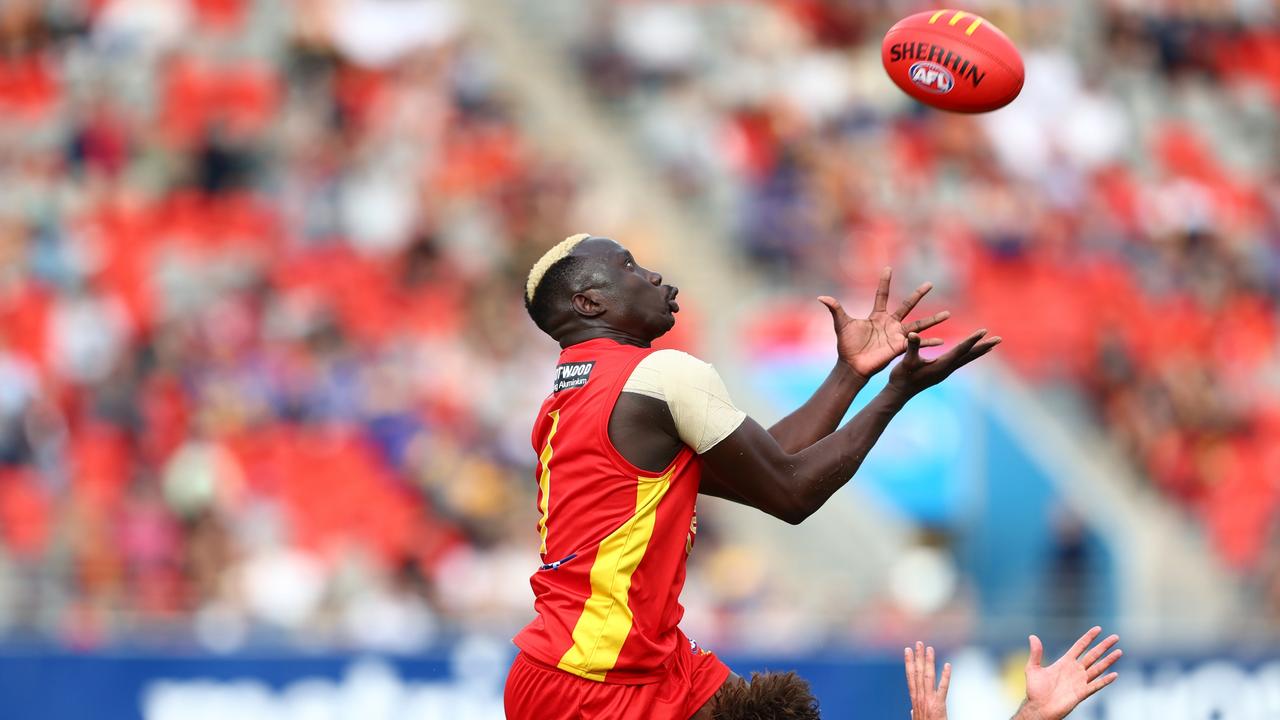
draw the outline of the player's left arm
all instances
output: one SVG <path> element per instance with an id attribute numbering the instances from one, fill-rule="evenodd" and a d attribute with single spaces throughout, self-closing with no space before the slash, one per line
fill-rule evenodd
<path id="1" fill-rule="evenodd" d="M 823 383 L 805 403 L 767 430 L 786 452 L 799 452 L 835 431 L 854 398 L 872 376 L 906 351 L 908 333 L 919 333 L 946 320 L 951 314 L 945 311 L 909 323 L 905 318 L 932 288 L 932 283 L 923 283 L 892 312 L 887 310 L 892 272 L 887 266 L 881 274 L 872 310 L 866 318 L 852 318 L 834 297 L 822 296 L 818 298 L 830 311 L 836 336 L 837 362 Z M 941 345 L 943 340 L 927 338 L 921 342 L 922 347 Z"/>

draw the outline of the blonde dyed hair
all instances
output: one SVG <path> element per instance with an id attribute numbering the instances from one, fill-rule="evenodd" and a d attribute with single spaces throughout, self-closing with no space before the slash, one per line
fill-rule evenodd
<path id="1" fill-rule="evenodd" d="M 590 237 L 590 233 L 580 233 L 568 237 L 558 243 L 541 256 L 532 267 L 527 278 L 525 299 L 528 303 L 532 303 L 538 286 L 551 266 L 567 256 L 583 241 Z"/>

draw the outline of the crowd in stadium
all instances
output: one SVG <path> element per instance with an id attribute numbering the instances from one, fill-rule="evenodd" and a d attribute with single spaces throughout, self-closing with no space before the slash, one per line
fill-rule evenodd
<path id="1" fill-rule="evenodd" d="M 429 19 L 439 36 L 405 38 L 356 6 L 303 2 L 289 12 L 275 3 L 5 3 L 0 34 L 6 192 L 0 262 L 0 625 L 39 629 L 80 645 L 120 640 L 137 626 L 183 633 L 193 611 L 199 636 L 216 647 L 234 647 L 257 627 L 394 650 L 420 647 L 440 631 L 527 612 L 527 553 L 503 554 L 529 527 L 527 418 L 509 418 L 508 407 L 537 407 L 545 373 L 514 354 L 536 341 L 517 299 L 528 257 L 565 227 L 574 178 L 527 147 L 449 5 Z M 416 49 L 387 59 L 379 55 L 401 40 Z"/>
<path id="2" fill-rule="evenodd" d="M 121 640 L 138 627 L 229 649 L 263 631 L 407 652 L 428 643 L 444 628 L 510 626 L 527 618 L 532 510 L 527 411 L 541 400 L 554 353 L 515 302 L 531 259 L 570 230 L 578 191 L 573 170 L 543 158 L 522 133 L 483 50 L 465 32 L 460 3 L 421 5 L 430 22 L 397 22 L 359 2 L 211 0 L 18 0 L 0 5 L 0 335 L 0 630 L 40 632 L 83 647 Z M 1275 391 L 1275 304 L 1280 294 L 1280 179 L 1255 172 L 1280 102 L 1280 31 L 1244 33 L 1226 16 L 1111 10 L 1096 67 L 1079 68 L 1060 50 L 1029 53 L 1030 85 L 1017 105 L 986 121 L 924 112 L 870 91 L 879 62 L 862 62 L 895 9 L 816 0 L 742 0 L 730 3 L 606 3 L 573 50 L 598 100 L 628 116 L 673 185 L 729 224 L 762 272 L 801 287 L 859 287 L 886 263 L 939 284 L 945 306 L 1004 335 L 1003 359 L 1037 383 L 1071 382 L 1085 392 L 1100 424 L 1121 440 L 1140 475 L 1199 519 L 1228 563 L 1246 573 L 1262 567 L 1280 508 L 1280 398 Z M 995 21 L 1032 42 L 1060 11 L 1045 3 L 1024 28 L 991 11 Z M 743 572 L 715 573 L 712 561 L 710 599 L 741 600 Z M 1202 112 L 1228 115 L 1229 137 L 1205 137 L 1184 121 Z M 1185 117 L 1148 117 L 1154 92 Z M 1132 69 L 1126 78 L 1102 72 L 1121 55 Z M 750 554 L 724 547 L 728 562 Z"/>

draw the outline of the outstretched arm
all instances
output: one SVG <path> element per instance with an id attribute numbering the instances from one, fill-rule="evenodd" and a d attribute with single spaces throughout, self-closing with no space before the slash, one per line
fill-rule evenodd
<path id="1" fill-rule="evenodd" d="M 872 311 L 866 319 L 850 317 L 837 300 L 826 295 L 818 298 L 830 311 L 836 336 L 838 357 L 835 366 L 821 385 L 804 404 L 769 428 L 768 432 L 786 452 L 796 453 L 835 431 L 855 396 L 866 384 L 869 378 L 906 350 L 908 333 L 921 332 L 946 320 L 951 315 L 944 311 L 923 319 L 908 323 L 904 319 L 933 287 L 930 283 L 921 284 L 893 313 L 887 312 L 892 272 L 887 266 L 881 274 Z M 941 339 L 925 339 L 922 347 L 941 344 Z"/>
<path id="2" fill-rule="evenodd" d="M 797 452 L 811 445 L 818 440 L 834 432 L 855 397 L 868 382 L 868 378 L 857 375 L 846 363 L 838 360 L 824 381 L 804 403 L 791 413 L 770 427 L 768 432 L 786 452 Z"/>
<path id="3" fill-rule="evenodd" d="M 888 385 L 844 427 L 798 452 L 788 452 L 754 420 L 747 418 L 737 429 L 701 456 L 711 473 L 703 479 L 702 491 L 748 504 L 792 524 L 801 522 L 819 508 L 853 476 L 889 422 L 912 396 L 942 381 L 957 369 L 989 352 L 1001 339 L 997 337 L 983 339 L 987 332 L 980 329 L 937 359 L 931 360 L 920 357 L 921 337 L 913 332 L 908 335 L 906 356 L 892 371 Z"/>

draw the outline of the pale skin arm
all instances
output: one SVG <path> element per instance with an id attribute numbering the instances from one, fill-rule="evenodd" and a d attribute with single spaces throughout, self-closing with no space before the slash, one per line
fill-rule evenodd
<path id="1" fill-rule="evenodd" d="M 1042 666 L 1043 645 L 1036 635 L 1029 636 L 1030 651 L 1025 670 L 1027 691 L 1025 699 L 1011 720 L 1061 720 L 1071 713 L 1078 704 L 1114 681 L 1119 673 L 1106 671 L 1124 654 L 1119 648 L 1107 653 L 1119 640 L 1118 635 L 1111 635 L 1091 649 L 1086 650 L 1101 633 L 1101 627 L 1094 627 L 1087 632 L 1062 656 L 1049 666 Z M 904 648 L 904 659 L 912 720 L 946 720 L 946 697 L 950 682 L 951 666 L 944 663 L 942 675 L 935 686 L 935 666 L 934 649 L 917 642 L 914 648 Z"/>

